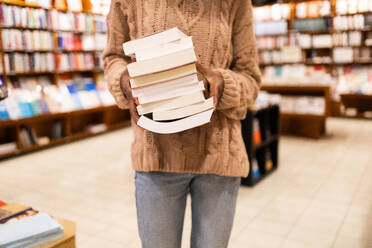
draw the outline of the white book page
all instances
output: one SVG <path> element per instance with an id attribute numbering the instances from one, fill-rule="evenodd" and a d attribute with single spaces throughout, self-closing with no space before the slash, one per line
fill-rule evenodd
<path id="1" fill-rule="evenodd" d="M 191 85 L 187 87 L 177 88 L 179 89 L 167 90 L 160 94 L 155 94 L 151 96 L 139 96 L 138 99 L 140 104 L 144 104 L 159 101 L 170 99 L 176 97 L 178 97 L 191 94 L 199 91 L 203 91 L 205 90 L 203 82 L 199 82 L 192 85 Z"/>
<path id="2" fill-rule="evenodd" d="M 172 53 L 179 52 L 183 50 L 193 48 L 193 42 L 191 37 L 187 37 L 182 39 L 163 44 L 158 45 L 158 46 L 140 50 L 136 51 L 135 55 L 138 62 L 155 58 L 171 54 Z"/>
<path id="3" fill-rule="evenodd" d="M 154 121 L 142 115 L 137 123 L 137 125 L 149 131 L 160 134 L 169 134 L 176 133 L 191 129 L 196 127 L 201 126 L 210 122 L 214 109 L 206 111 L 196 115 L 180 120 L 172 122 L 167 122 L 163 123 Z"/>
<path id="4" fill-rule="evenodd" d="M 153 119 L 156 121 L 170 120 L 175 119 L 179 119 L 183 118 L 203 112 L 211 109 L 214 108 L 213 100 L 213 96 L 202 103 L 196 104 L 181 108 L 177 109 L 164 111 L 156 112 L 153 113 Z"/>
<path id="5" fill-rule="evenodd" d="M 166 82 L 153 85 L 146 86 L 138 88 L 132 89 L 132 94 L 134 97 L 145 96 L 150 96 L 156 94 L 160 92 L 164 92 L 165 90 L 169 90 L 175 88 L 185 87 L 190 85 L 191 84 L 198 82 L 198 79 L 197 74 L 194 74 L 176 79 Z"/>

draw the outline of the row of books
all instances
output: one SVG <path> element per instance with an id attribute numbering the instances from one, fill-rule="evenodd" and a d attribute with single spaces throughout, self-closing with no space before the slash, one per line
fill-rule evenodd
<path id="1" fill-rule="evenodd" d="M 46 31 L 41 31 L 37 30 L 33 31 L 27 30 L 23 31 L 16 29 L 3 29 L 2 32 L 3 45 L 3 49 L 7 51 L 21 50 L 28 51 L 41 51 L 39 50 L 48 51 L 52 51 L 54 47 L 53 37 L 51 32 Z"/>
<path id="2" fill-rule="evenodd" d="M 49 12 L 48 10 L 35 8 L 28 8 L 15 6 L 13 5 L 1 4 L 0 7 L 1 18 L 1 22 L 3 27 L 15 27 L 30 28 L 45 29 L 50 27 Z"/>
<path id="3" fill-rule="evenodd" d="M 296 4 L 296 17 L 299 18 L 313 18 L 326 16 L 330 16 L 331 14 L 331 5 L 330 1 L 326 0 L 322 0 L 320 1 L 315 1 L 303 2 Z"/>
<path id="4" fill-rule="evenodd" d="M 51 72 L 55 70 L 55 61 L 53 53 L 22 53 L 16 52 L 14 53 L 5 53 L 4 56 L 5 68 L 6 72 L 10 74 L 17 73 L 40 72 Z"/>
<path id="5" fill-rule="evenodd" d="M 17 204 L 7 203 L 0 201 L 0 247 L 40 247 L 64 237 L 64 229 L 57 221 L 45 213 L 41 213 L 30 207 Z"/>
<path id="6" fill-rule="evenodd" d="M 372 95 L 372 66 L 346 66 L 338 68 L 337 72 L 338 76 L 337 93 L 340 94 L 363 94 Z"/>
<path id="7" fill-rule="evenodd" d="M 329 72 L 326 67 L 321 65 L 313 66 L 308 66 L 301 64 L 297 64 L 295 65 L 270 66 L 265 67 L 263 71 L 263 82 L 270 84 L 292 84 L 297 85 L 301 84 L 305 85 L 318 84 L 331 85 L 336 81 Z"/>
<path id="8" fill-rule="evenodd" d="M 363 30 L 368 26 L 372 23 L 370 23 L 366 22 L 366 20 L 365 15 L 359 14 L 355 15 L 347 16 L 338 16 L 334 17 L 333 26 L 335 30 Z"/>
<path id="9" fill-rule="evenodd" d="M 68 71 L 79 71 L 94 70 L 95 68 L 95 59 L 93 54 L 91 53 L 58 53 L 60 54 L 56 54 L 56 67 L 57 71 L 61 72 Z"/>
<path id="10" fill-rule="evenodd" d="M 92 32 L 94 32 L 94 19 L 92 15 L 85 13 L 81 13 L 63 12 L 55 10 L 50 10 L 52 28 L 55 30 L 66 31 Z"/>
<path id="11" fill-rule="evenodd" d="M 14 80 L 10 87 L 9 97 L 0 103 L 0 117 L 4 120 L 25 118 L 43 114 L 54 113 L 69 112 L 75 110 L 92 108 L 102 106 L 109 106 L 114 104 L 114 100 L 106 88 L 101 85 L 96 86 L 92 78 L 87 78 L 77 77 L 70 79 L 61 80 L 58 85 L 53 85 L 47 77 L 41 77 L 39 78 L 22 78 Z"/>
<path id="12" fill-rule="evenodd" d="M 259 59 L 260 63 L 264 65 L 267 64 L 271 64 L 292 63 L 303 63 L 304 61 L 304 56 L 300 47 L 298 46 L 287 46 L 283 47 L 279 50 L 265 50 L 259 53 Z"/>
<path id="13" fill-rule="evenodd" d="M 266 21 L 272 21 L 287 20 L 291 18 L 291 4 L 274 4 L 268 6 L 258 7 L 254 8 L 254 17 L 255 21 L 259 22 Z M 327 16 L 331 16 L 331 5 L 330 1 L 326 0 L 317 1 L 301 2 L 295 5 L 295 14 L 296 18 L 313 18 Z"/>
<path id="14" fill-rule="evenodd" d="M 1 22 L 3 27 L 7 28 L 12 27 L 39 29 L 50 29 L 66 31 L 93 32 L 106 33 L 107 30 L 104 16 L 95 16 L 88 13 L 83 13 L 65 12 L 54 9 L 50 10 L 44 9 L 14 6 L 15 5 L 0 4 Z"/>
<path id="15" fill-rule="evenodd" d="M 362 13 L 370 11 L 372 11 L 372 2 L 368 0 L 337 0 L 336 3 L 336 13 L 340 15 L 351 14 Z"/>
<path id="16" fill-rule="evenodd" d="M 332 48 L 335 46 L 359 46 L 363 45 L 362 42 L 362 32 L 358 31 L 352 31 L 350 32 L 346 32 L 331 34 L 314 35 L 306 34 L 300 34 L 297 36 L 298 44 L 301 48 Z"/>
<path id="17" fill-rule="evenodd" d="M 297 19 L 293 20 L 293 30 L 294 30 L 298 32 L 307 32 L 320 31 L 318 32 L 324 31 L 328 31 L 332 28 L 332 23 L 331 18 L 326 17 L 323 17 L 319 18 L 301 19 Z"/>
<path id="18" fill-rule="evenodd" d="M 271 35 L 280 35 L 287 34 L 288 32 L 288 25 L 287 21 L 272 21 L 270 22 L 261 22 L 255 23 L 255 32 L 256 36 Z"/>
<path id="19" fill-rule="evenodd" d="M 326 110 L 325 103 L 325 97 L 303 96 L 298 97 L 292 96 L 281 96 L 280 103 L 279 103 L 281 111 L 281 112 L 286 113 L 306 114 L 317 115 L 324 115 Z"/>
<path id="20" fill-rule="evenodd" d="M 334 49 L 333 50 L 333 59 L 335 63 L 341 63 L 339 64 L 348 63 L 354 63 L 352 62 L 361 63 L 370 63 L 372 60 L 372 48 L 366 47 L 359 48 L 345 47 L 338 47 Z"/>
<path id="21" fill-rule="evenodd" d="M 290 4 L 273 4 L 273 5 L 258 7 L 254 8 L 253 12 L 254 16 L 254 20 L 257 22 L 268 21 L 273 21 L 286 20 L 290 19 L 291 15 L 291 8 Z"/>
<path id="22" fill-rule="evenodd" d="M 275 49 L 280 48 L 284 46 L 288 46 L 292 44 L 295 44 L 295 42 L 291 42 L 292 39 L 293 41 L 293 34 L 288 35 L 278 36 L 261 36 L 257 37 L 257 43 L 258 49 L 263 49 L 261 50 L 270 49 Z"/>
<path id="23" fill-rule="evenodd" d="M 58 50 L 79 51 L 83 50 L 84 51 L 101 51 L 105 49 L 107 36 L 105 35 L 107 34 L 98 33 L 91 35 L 87 34 L 81 35 L 68 32 L 59 32 L 57 35 Z"/>

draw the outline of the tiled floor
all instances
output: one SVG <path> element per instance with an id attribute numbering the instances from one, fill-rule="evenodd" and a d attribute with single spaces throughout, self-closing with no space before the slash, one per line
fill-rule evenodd
<path id="1" fill-rule="evenodd" d="M 235 224 L 230 247 L 237 248 L 259 248 L 263 247 L 294 248 L 372 248 L 372 122 L 331 119 L 328 124 L 329 135 L 318 141 L 287 137 L 282 138 L 280 157 L 280 169 L 255 188 L 241 187 Z M 136 214 L 133 181 L 134 174 L 130 166 L 129 150 L 132 137 L 131 129 L 121 131 L 10 160 L 0 163 L 0 199 L 7 201 L 31 205 L 40 210 L 62 217 L 76 221 L 78 226 L 77 240 L 78 248 L 136 248 L 140 247 L 136 225 Z M 190 212 L 188 208 L 185 222 L 184 247 L 189 247 L 190 221 Z"/>

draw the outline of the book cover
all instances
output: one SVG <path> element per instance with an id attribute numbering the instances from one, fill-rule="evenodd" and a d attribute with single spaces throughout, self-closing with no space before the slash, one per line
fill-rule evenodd
<path id="1" fill-rule="evenodd" d="M 128 56 L 132 55 L 136 53 L 136 51 L 145 49 L 157 46 L 161 44 L 163 44 L 178 40 L 187 36 L 183 33 L 177 28 L 173 28 L 168 30 L 144 37 L 140 39 L 130 41 L 123 44 L 123 48 L 126 55 Z"/>
<path id="2" fill-rule="evenodd" d="M 165 71 L 174 68 L 197 62 L 197 60 L 194 49 L 188 49 L 178 52 L 164 56 L 144 61 L 132 63 L 127 65 L 128 72 L 131 77 L 136 77 L 150 74 Z"/>

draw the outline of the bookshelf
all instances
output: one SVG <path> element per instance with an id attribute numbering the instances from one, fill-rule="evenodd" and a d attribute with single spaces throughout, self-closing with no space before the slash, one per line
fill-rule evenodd
<path id="1" fill-rule="evenodd" d="M 260 66 L 265 77 L 270 85 L 274 82 L 273 78 L 282 77 L 282 84 L 287 85 L 286 81 L 297 81 L 296 85 L 307 84 L 315 82 L 319 83 L 319 79 L 330 86 L 331 94 L 331 104 L 330 115 L 337 116 L 343 116 L 342 105 L 346 107 L 343 95 L 353 95 L 355 99 L 361 99 L 366 103 L 367 96 L 372 95 L 372 87 L 365 86 L 372 83 L 368 78 L 372 70 L 372 5 L 370 1 L 356 0 L 298 0 L 294 1 L 284 0 L 277 4 L 273 4 L 255 8 L 256 28 L 266 26 L 263 32 L 259 32 L 257 36 L 260 59 Z M 304 72 L 310 68 L 311 72 Z M 322 75 L 318 72 L 322 70 Z"/>
<path id="2" fill-rule="evenodd" d="M 105 43 L 106 30 L 104 13 L 95 13 L 94 6 L 87 0 L 82 0 L 82 11 L 70 11 L 66 8 L 56 8 L 55 3 L 62 2 L 67 8 L 67 1 L 51 1 L 51 7 L 47 8 L 34 4 L 29 4 L 21 0 L 0 0 L 1 13 L 0 38 L 0 60 L 2 71 L 0 75 L 5 84 L 14 89 L 14 83 L 26 82 L 26 87 L 31 80 L 43 78 L 44 81 L 38 81 L 39 86 L 47 79 L 48 85 L 60 90 L 59 86 L 71 81 L 75 83 L 76 76 L 81 80 L 90 80 L 97 88 L 97 94 L 102 92 L 106 94 L 96 98 L 110 97 L 106 89 L 98 88 L 103 85 L 103 65 L 101 56 Z M 9 144 L 10 148 L 6 152 L 0 150 L 0 160 L 88 137 L 125 127 L 130 125 L 129 111 L 120 110 L 111 99 L 91 106 L 85 106 L 58 111 L 50 111 L 35 113 L 30 116 L 22 116 L 18 118 L 2 119 L 0 114 L 0 146 Z M 14 23 L 12 18 L 6 18 L 7 7 L 19 8 L 15 11 L 26 11 L 28 16 Z M 43 138 L 43 142 L 32 142 L 32 144 L 25 144 L 25 135 L 29 137 Z M 44 63 L 40 62 L 42 57 L 46 57 Z M 31 63 L 22 65 L 25 60 Z M 23 59 L 15 59 L 16 55 Z M 105 7 L 110 2 L 106 0 Z M 11 61 L 15 66 L 9 66 Z M 15 60 L 9 58 L 13 56 Z"/>
<path id="3" fill-rule="evenodd" d="M 320 110 L 316 113 L 312 113 L 308 111 L 309 108 L 300 103 L 300 106 L 292 106 L 282 109 L 280 130 L 283 133 L 317 139 L 323 136 L 326 132 L 326 124 L 331 108 L 331 101 L 330 88 L 327 86 L 313 85 L 309 86 L 291 85 L 264 85 L 262 90 L 275 94 L 279 94 L 283 97 L 293 98 L 301 100 L 304 97 L 315 97 L 318 99 L 323 99 L 324 103 L 319 106 Z"/>
<path id="4" fill-rule="evenodd" d="M 247 178 L 242 178 L 242 185 L 254 186 L 278 168 L 279 133 L 280 121 L 280 110 L 278 105 L 273 105 L 256 110 L 249 110 L 246 119 L 242 121 L 242 132 L 244 141 L 250 164 L 250 172 Z"/>

